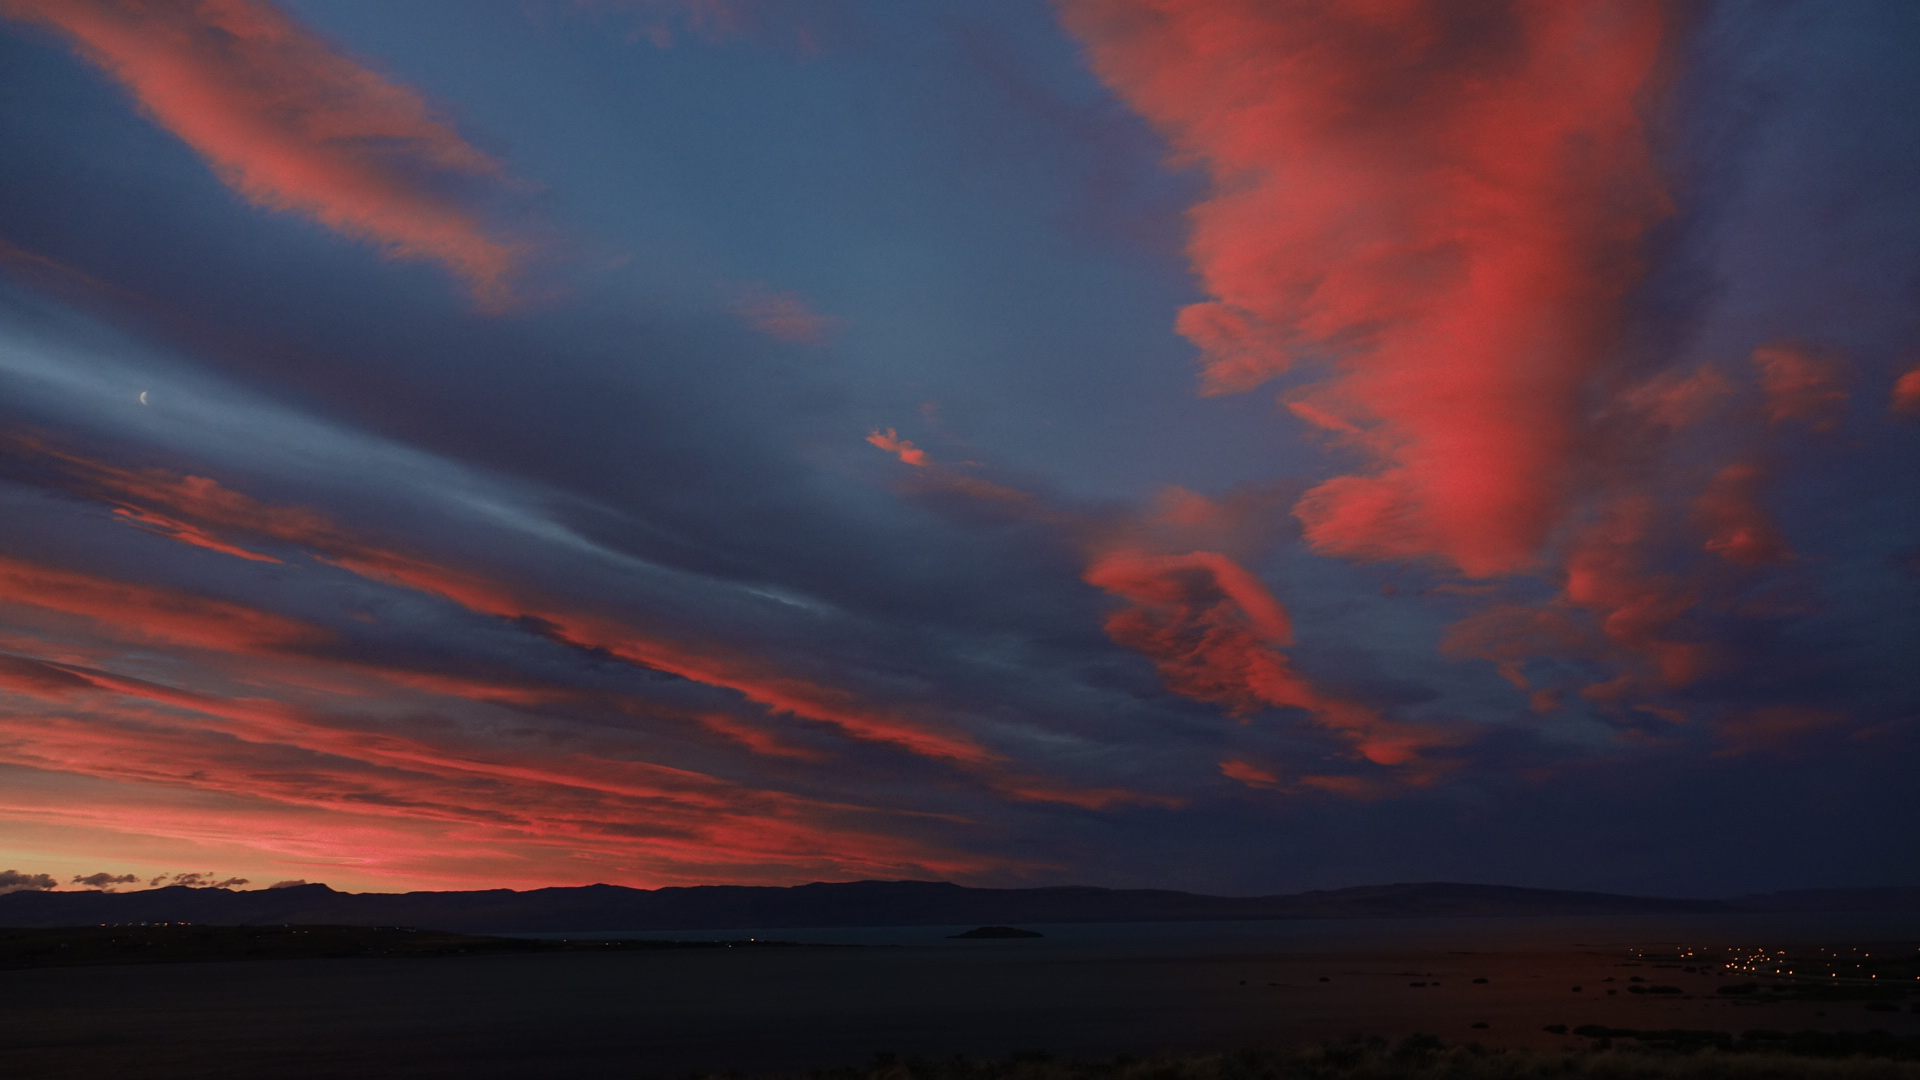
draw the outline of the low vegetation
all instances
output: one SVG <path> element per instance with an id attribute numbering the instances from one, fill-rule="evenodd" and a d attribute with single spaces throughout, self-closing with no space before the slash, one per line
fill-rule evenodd
<path id="1" fill-rule="evenodd" d="M 1796 1053 L 1756 1046 L 1745 1050 L 1700 1049 L 1690 1052 L 1622 1045 L 1559 1051 L 1489 1050 L 1474 1044 L 1449 1046 L 1430 1036 L 1414 1036 L 1398 1041 L 1360 1038 L 1285 1051 L 1249 1051 L 1232 1054 L 1117 1058 L 1090 1062 L 1059 1059 L 1043 1054 L 1018 1055 L 998 1061 L 898 1059 L 882 1054 L 869 1067 L 807 1074 L 805 1080 L 1530 1080 L 1547 1077 L 1568 1080 L 1920 1080 L 1920 1061 L 1862 1054 L 1834 1042 L 1823 1047 L 1826 1053 Z"/>

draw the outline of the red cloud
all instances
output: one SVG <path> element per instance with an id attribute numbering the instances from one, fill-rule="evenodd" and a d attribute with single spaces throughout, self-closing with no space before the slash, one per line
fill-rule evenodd
<path id="1" fill-rule="evenodd" d="M 515 620 L 560 643 L 604 653 L 633 664 L 735 692 L 773 715 L 786 714 L 827 725 L 849 739 L 889 745 L 956 766 L 1005 796 L 1032 801 L 1062 802 L 1094 808 L 1125 803 L 1165 805 L 1162 797 L 1104 788 L 1082 789 L 1004 774 L 1003 756 L 913 710 L 876 704 L 851 691 L 793 675 L 767 660 L 715 642 L 695 642 L 644 629 L 615 618 L 541 597 L 504 582 L 370 543 L 343 530 L 312 510 L 264 503 L 204 477 L 181 476 L 156 469 L 124 470 L 19 437 L 9 440 L 19 452 L 56 461 L 69 475 L 73 489 L 115 502 L 132 513 L 155 515 L 180 527 L 160 534 L 193 545 L 243 553 L 211 530 L 247 534 L 305 548 L 319 560 L 368 579 L 441 597 L 476 613 Z M 363 665 L 337 665 L 391 682 L 477 701 L 543 701 L 565 692 L 539 687 L 512 686 Z M 756 751 L 776 756 L 805 757 L 814 752 L 785 744 L 744 724 L 707 718 L 700 723 Z"/>
<path id="2" fill-rule="evenodd" d="M 57 666 L 22 657 L 0 654 L 0 691 L 10 691 L 38 697 L 57 699 L 75 692 L 94 688 L 94 684 L 88 679 Z"/>
<path id="3" fill-rule="evenodd" d="M 1670 429 L 1683 428 L 1704 419 L 1718 402 L 1733 392 L 1732 384 L 1713 367 L 1702 367 L 1684 376 L 1669 371 L 1621 394 L 1621 404 L 1659 426 Z"/>
<path id="4" fill-rule="evenodd" d="M 24 710 L 0 695 L 0 762 L 145 786 L 190 788 L 199 796 L 230 796 L 252 805 L 226 838 L 255 846 L 245 827 L 264 802 L 326 812 L 304 831 L 306 845 L 339 858 L 360 858 L 367 840 L 357 835 L 349 846 L 328 841 L 341 819 L 373 817 L 464 828 L 475 843 L 531 857 L 547 851 L 629 867 L 636 860 L 715 868 L 728 875 L 781 866 L 838 872 L 980 869 L 962 856 L 887 831 L 892 811 L 742 787 L 708 775 L 636 759 L 648 746 L 617 730 L 555 739 L 444 724 L 396 726 L 391 721 L 315 710 L 268 698 L 228 698 L 87 668 L 0 657 L 0 686 L 32 701 Z M 133 818 L 122 825 L 129 831 L 150 833 L 153 823 Z M 0 814 L 15 808 L 0 798 Z"/>
<path id="5" fill-rule="evenodd" d="M 1670 211 L 1644 131 L 1647 99 L 1660 89 L 1670 18 L 1662 5 L 1589 0 L 1484 6 L 1432 0 L 1329 0 L 1317 4 L 1249 0 L 1059 0 L 1063 23 L 1084 42 L 1095 73 L 1166 136 L 1177 162 L 1205 169 L 1213 190 L 1194 210 L 1189 256 L 1210 299 L 1182 311 L 1177 328 L 1201 349 L 1203 393 L 1243 392 L 1306 364 L 1321 378 L 1283 392 L 1286 408 L 1371 464 L 1313 487 L 1293 507 L 1310 546 L 1354 560 L 1428 560 L 1478 579 L 1534 569 L 1560 578 L 1562 597 L 1525 620 L 1502 608 L 1448 636 L 1447 653 L 1490 660 L 1525 690 L 1524 660 L 1556 651 L 1618 665 L 1623 673 L 1583 692 L 1613 707 L 1695 681 L 1718 660 L 1686 623 L 1714 578 L 1659 569 L 1691 515 L 1702 548 L 1739 565 L 1779 564 L 1791 554 L 1760 506 L 1758 467 L 1731 463 L 1689 501 L 1657 482 L 1670 437 L 1738 400 L 1727 377 L 1710 367 L 1646 376 L 1629 366 L 1618 341 L 1625 299 L 1643 275 L 1638 250 L 1650 227 Z M 1782 342 L 1755 352 L 1769 416 L 1828 427 L 1845 403 L 1837 354 Z M 1176 682 L 1216 668 L 1187 658 Z M 1556 706 L 1552 690 L 1533 695 L 1536 709 Z"/>
<path id="6" fill-rule="evenodd" d="M 708 714 L 700 716 L 699 721 L 705 728 L 742 745 L 761 755 L 790 758 L 809 761 L 822 761 L 827 756 L 818 751 L 785 742 L 765 729 L 724 714 Z"/>
<path id="7" fill-rule="evenodd" d="M 1731 713 L 1717 719 L 1712 725 L 1722 745 L 1716 756 L 1737 756 L 1758 753 L 1791 757 L 1805 741 L 1820 731 L 1846 722 L 1847 717 L 1834 711 L 1798 705 L 1777 705 Z"/>
<path id="8" fill-rule="evenodd" d="M 1540 656 L 1595 656 L 1601 651 L 1590 632 L 1575 622 L 1567 612 L 1550 608 L 1533 608 L 1516 605 L 1499 605 L 1478 611 L 1448 628 L 1439 647 L 1442 655 L 1455 659 L 1479 659 L 1494 662 L 1500 674 L 1518 689 L 1529 690 L 1532 686 L 1524 670 L 1525 661 Z M 1550 706 L 1552 697 L 1538 699 L 1538 705 Z"/>
<path id="9" fill-rule="evenodd" d="M 1127 548 L 1099 555 L 1085 572 L 1085 581 L 1130 603 L 1108 617 L 1104 627 L 1113 641 L 1152 658 L 1167 688 L 1186 697 L 1217 703 L 1244 717 L 1264 707 L 1290 707 L 1305 711 L 1316 723 L 1351 740 L 1362 757 L 1379 765 L 1408 763 L 1420 749 L 1443 741 L 1437 734 L 1390 722 L 1371 709 L 1322 693 L 1295 671 L 1279 648 L 1292 642 L 1292 629 L 1286 613 L 1264 585 L 1231 559 L 1210 551 L 1164 556 Z"/>
<path id="10" fill-rule="evenodd" d="M 932 461 L 890 429 L 867 440 L 889 453 L 913 453 L 921 490 L 949 492 L 1017 510 L 1025 519 L 1044 522 L 1090 544 L 1092 551 L 1082 579 L 1131 605 L 1110 615 L 1104 623 L 1109 638 L 1152 659 L 1169 691 L 1219 705 L 1244 718 L 1264 707 L 1295 707 L 1353 744 L 1363 759 L 1382 765 L 1407 765 L 1424 749 L 1454 743 L 1452 734 L 1389 721 L 1374 711 L 1320 691 L 1292 668 L 1281 648 L 1292 643 L 1292 626 L 1284 607 L 1261 582 L 1224 551 L 1190 549 L 1196 543 L 1259 551 L 1272 542 L 1272 495 L 1255 489 L 1218 501 L 1178 487 L 1163 488 L 1147 513 L 1109 521 L 1046 506 L 1032 494 L 972 477 Z M 1151 798 L 1122 793 L 1128 801 L 1153 802 Z"/>
<path id="11" fill-rule="evenodd" d="M 420 870 L 444 859 L 475 860 L 497 854 L 552 864 L 549 874 L 584 860 L 645 882 L 648 867 L 750 879 L 783 869 L 790 873 L 959 872 L 981 869 L 980 861 L 883 831 L 887 819 L 867 810 L 730 785 L 694 774 L 621 776 L 635 764 L 558 760 L 548 769 L 503 770 L 460 758 L 474 747 L 412 761 L 378 753 L 317 751 L 285 742 L 240 739 L 197 725 L 191 716 L 150 712 L 105 701 L 83 715 L 0 716 L 0 760 L 37 769 L 118 781 L 116 799 L 168 788 L 191 788 L 197 796 L 194 814 L 167 813 L 166 798 L 148 796 L 148 805 L 124 808 L 85 801 L 28 810 L 44 820 L 52 812 L 87 827 L 268 848 L 291 842 L 308 858 L 387 864 L 387 870 Z M 295 836 L 274 837 L 270 823 L 291 813 L 299 824 Z M 438 846 L 415 843 L 422 832 L 442 837 Z"/>
<path id="12" fill-rule="evenodd" d="M 177 645 L 251 654 L 273 647 L 323 642 L 330 636 L 322 629 L 285 617 L 168 588 L 135 584 L 0 556 L 0 606 L 26 606 L 85 620 L 94 631 L 114 640 Z"/>
<path id="13" fill-rule="evenodd" d="M 368 542 L 342 530 L 312 510 L 264 503 L 206 478 L 176 475 L 158 469 L 128 470 L 52 449 L 30 439 L 10 440 L 21 451 L 57 460 L 69 473 L 78 489 L 113 501 L 130 510 L 150 514 L 156 505 L 195 530 L 191 537 L 176 530 L 162 534 L 198 546 L 233 547 L 211 529 L 244 533 L 306 548 L 324 562 L 369 579 L 441 597 L 479 614 L 517 620 L 539 627 L 553 640 L 585 649 L 599 649 L 628 662 L 731 690 L 776 713 L 786 713 L 833 726 L 849 738 L 895 745 L 913 753 L 970 766 L 984 766 L 1000 758 L 963 735 L 946 733 L 895 710 L 870 704 L 851 692 L 787 674 L 764 660 L 717 643 L 689 643 L 628 625 L 617 619 L 555 603 L 502 582 Z"/>
<path id="14" fill-rule="evenodd" d="M 115 514 L 129 523 L 177 541 L 250 561 L 281 563 L 279 559 L 233 545 L 197 527 L 151 511 L 123 507 L 115 509 Z"/>
<path id="15" fill-rule="evenodd" d="M 1920 416 L 1920 365 L 1916 365 L 1900 376 L 1895 383 L 1891 395 L 1891 407 L 1893 411 L 1911 416 Z"/>
<path id="16" fill-rule="evenodd" d="M 994 760 L 998 756 L 960 735 L 940 733 L 887 709 L 873 706 L 847 691 L 784 674 L 763 660 L 715 644 L 694 645 L 639 630 L 607 617 L 557 607 L 498 582 L 396 552 L 359 546 L 323 560 L 368 578 L 444 597 L 474 612 L 535 623 L 556 641 L 587 649 L 599 649 L 628 662 L 734 691 L 776 713 L 787 713 L 831 725 L 852 738 L 891 744 L 924 756 L 977 765 Z"/>
<path id="17" fill-rule="evenodd" d="M 1481 8 L 1440 2 L 1276 4 L 1267 0 L 1062 0 L 1062 19 L 1086 44 L 1095 71 L 1172 142 L 1178 158 L 1206 168 L 1215 194 L 1194 209 L 1190 255 L 1212 300 L 1185 309 L 1177 326 L 1201 348 L 1206 392 L 1246 391 L 1306 359 L 1331 363 L 1335 395 L 1349 411 L 1334 428 L 1358 428 L 1378 468 L 1324 484 L 1300 503 L 1309 541 L 1322 551 L 1362 558 L 1434 556 L 1477 576 L 1525 568 L 1564 511 L 1583 418 L 1583 390 L 1605 359 L 1621 298 L 1638 277 L 1633 246 L 1665 208 L 1642 131 L 1640 106 L 1658 67 L 1665 27 L 1659 6 L 1582 3 L 1515 5 L 1493 20 Z"/>
<path id="18" fill-rule="evenodd" d="M 1675 625 L 1697 603 L 1698 587 L 1671 574 L 1648 572 L 1643 565 L 1645 541 L 1656 511 L 1647 497 L 1622 497 L 1604 509 L 1598 520 L 1581 532 L 1566 559 L 1565 601 L 1597 616 L 1601 633 L 1615 647 L 1646 659 L 1653 667 L 1659 686 L 1676 687 L 1691 683 L 1706 672 L 1711 651 L 1701 643 L 1675 638 Z M 1641 681 L 1625 674 L 1614 683 L 1587 688 L 1588 696 L 1608 701 Z"/>
<path id="19" fill-rule="evenodd" d="M 122 83 L 147 113 L 203 156 L 223 182 L 257 205 L 298 214 L 399 258 L 434 260 L 466 281 L 482 304 L 497 305 L 509 299 L 508 281 L 520 253 L 514 244 L 489 235 L 472 213 L 447 196 L 435 177 L 497 175 L 500 168 L 433 115 L 420 95 L 349 59 L 263 0 L 185 0 L 163 3 L 98 0 L 0 0 L 0 13 L 55 28 L 83 55 Z"/>
<path id="20" fill-rule="evenodd" d="M 1185 805 L 1185 800 L 1178 797 L 1164 796 L 1111 787 L 1087 788 L 1067 786 L 1048 780 L 1010 775 L 995 780 L 992 788 L 1000 794 L 1022 801 L 1063 804 L 1096 811 L 1109 809 L 1118 806 L 1138 806 L 1162 808 L 1178 808 Z"/>
<path id="21" fill-rule="evenodd" d="M 1836 425 L 1844 409 L 1848 394 L 1840 385 L 1843 362 L 1838 352 L 1799 342 L 1776 342 L 1753 350 L 1751 361 L 1759 371 L 1769 419 L 1775 423 L 1798 421 L 1817 431 L 1829 430 Z"/>
<path id="22" fill-rule="evenodd" d="M 1704 548 L 1731 562 L 1750 565 L 1786 562 L 1793 556 L 1772 520 L 1759 505 L 1759 488 L 1764 477 L 1757 465 L 1737 464 L 1721 470 L 1706 490 L 1695 502 L 1695 509 L 1708 535 Z"/>
<path id="23" fill-rule="evenodd" d="M 899 438 L 895 429 L 890 428 L 883 432 L 875 430 L 866 437 L 867 442 L 898 457 L 904 463 L 918 467 L 926 467 L 930 462 L 924 450 L 918 449 L 912 441 Z"/>
<path id="24" fill-rule="evenodd" d="M 1224 775 L 1250 787 L 1263 788 L 1278 788 L 1281 784 L 1280 777 L 1269 771 L 1241 760 L 1228 760 L 1220 763 L 1219 768 Z"/>
<path id="25" fill-rule="evenodd" d="M 1449 628 L 1440 645 L 1443 656 L 1492 661 L 1501 675 L 1522 691 L 1533 689 L 1523 666 L 1535 657 L 1577 658 L 1611 663 L 1620 670 L 1614 678 L 1584 687 L 1581 695 L 1617 710 L 1626 706 L 1675 720 L 1680 714 L 1637 702 L 1647 694 L 1692 684 L 1715 664 L 1714 649 L 1685 635 L 1681 621 L 1698 603 L 1700 586 L 1676 574 L 1649 572 L 1644 564 L 1648 535 L 1657 514 L 1653 501 L 1643 496 L 1622 496 L 1600 509 L 1594 520 L 1575 532 L 1566 550 L 1562 598 L 1543 607 L 1502 604 L 1473 613 Z M 1530 707 L 1538 713 L 1558 708 L 1559 694 L 1548 689 L 1530 694 Z M 1755 531 L 1738 540 L 1740 553 L 1759 554 L 1764 536 Z"/>

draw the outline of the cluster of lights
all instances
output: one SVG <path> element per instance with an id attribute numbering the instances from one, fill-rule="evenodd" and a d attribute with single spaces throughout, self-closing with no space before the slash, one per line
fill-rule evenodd
<path id="1" fill-rule="evenodd" d="M 1798 977 L 1797 966 L 1807 963 L 1815 963 L 1821 970 L 1808 976 L 1824 973 L 1831 979 L 1846 977 L 1854 981 L 1877 980 L 1880 972 L 1867 970 L 1874 953 L 1860 946 L 1846 949 L 1820 947 L 1815 958 L 1802 955 L 1798 960 L 1791 958 L 1785 949 L 1750 948 L 1732 948 L 1725 951 L 1733 957 L 1721 963 L 1723 970 L 1783 977 Z M 1680 953 L 1687 958 L 1696 955 L 1691 949 Z M 1881 965 L 1891 962 L 1883 951 Z M 1913 978 L 1920 981 L 1920 974 L 1914 974 Z"/>

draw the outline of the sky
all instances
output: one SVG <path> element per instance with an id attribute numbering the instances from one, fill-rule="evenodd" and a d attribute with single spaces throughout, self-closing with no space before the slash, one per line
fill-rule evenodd
<path id="1" fill-rule="evenodd" d="M 1427 879 L 1708 897 L 1802 887 L 1920 884 L 1920 113 L 1920 8 L 1908 3 L 1417 0 L 414 0 L 0 0 L 0 840 L 0 890 L 318 881 L 357 890 L 941 879 L 982 886 L 1080 884 L 1253 894 Z"/>

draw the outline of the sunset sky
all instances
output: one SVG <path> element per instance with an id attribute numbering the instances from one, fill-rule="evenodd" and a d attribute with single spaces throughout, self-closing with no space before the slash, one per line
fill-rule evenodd
<path id="1" fill-rule="evenodd" d="M 0 868 L 27 875 L 286 880 L 372 890 L 937 878 L 977 885 L 1084 884 L 1255 893 L 1427 879 L 1705 896 L 1819 885 L 1920 884 L 1920 4 L 1541 0 L 0 0 Z"/>

